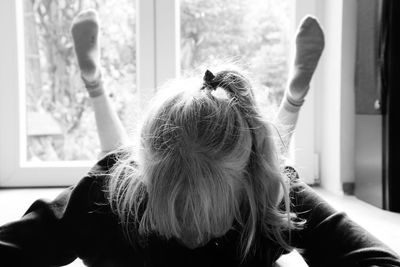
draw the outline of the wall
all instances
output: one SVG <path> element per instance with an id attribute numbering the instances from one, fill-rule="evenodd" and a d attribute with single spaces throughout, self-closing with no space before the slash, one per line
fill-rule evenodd
<path id="1" fill-rule="evenodd" d="M 358 0 L 358 38 L 356 86 L 356 111 L 355 174 L 355 195 L 359 198 L 378 207 L 383 207 L 383 189 L 382 176 L 383 172 L 382 123 L 383 124 L 381 110 L 375 105 L 376 100 L 380 98 L 379 65 L 378 55 L 379 39 L 379 6 L 382 1 L 372 0 Z"/>
<path id="2" fill-rule="evenodd" d="M 356 0 L 326 0 L 317 2 L 317 13 L 321 19 L 321 23 L 325 31 L 326 45 L 319 67 L 321 74 L 321 79 L 315 81 L 315 97 L 317 101 L 315 101 L 316 141 L 316 151 L 320 156 L 320 168 L 321 186 L 326 189 L 337 194 L 342 194 L 342 182 L 354 182 L 354 142 L 355 123 L 354 100 L 354 79 L 356 36 L 356 23 L 357 5 Z"/>

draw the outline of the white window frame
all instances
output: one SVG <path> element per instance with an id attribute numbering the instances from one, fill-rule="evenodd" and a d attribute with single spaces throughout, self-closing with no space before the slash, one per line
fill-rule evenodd
<path id="1" fill-rule="evenodd" d="M 63 186 L 74 184 L 82 178 L 94 162 L 84 161 L 47 162 L 39 163 L 26 161 L 25 111 L 24 41 L 22 0 L 0 0 L 0 36 L 3 36 L 0 52 L 0 187 L 20 187 Z M 168 79 L 177 77 L 180 72 L 179 53 L 180 49 L 179 0 L 136 0 L 137 18 L 137 87 L 139 88 L 143 106 L 154 92 L 156 87 Z M 310 177 L 314 178 L 314 119 L 309 120 L 314 117 L 314 98 L 312 92 L 304 106 L 296 132 L 296 147 L 301 147 L 295 151 L 296 165 L 301 166 L 300 170 L 305 178 Z M 315 13 L 316 0 L 296 0 L 295 22 L 297 23 L 304 14 Z"/>

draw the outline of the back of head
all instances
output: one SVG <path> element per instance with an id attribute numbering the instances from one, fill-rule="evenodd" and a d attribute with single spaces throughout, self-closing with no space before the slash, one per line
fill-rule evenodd
<path id="1" fill-rule="evenodd" d="M 235 220 L 242 226 L 242 251 L 244 255 L 250 251 L 258 229 L 262 229 L 264 234 L 285 245 L 280 231 L 287 228 L 290 220 L 287 214 L 278 210 L 282 189 L 285 189 L 278 162 L 278 156 L 268 124 L 263 121 L 257 110 L 249 80 L 239 72 L 234 70 L 224 70 L 202 81 L 194 80 L 186 80 L 170 84 L 174 91 L 156 101 L 143 124 L 141 131 L 139 156 L 136 160 L 138 168 L 127 170 L 123 162 L 115 168 L 114 177 L 110 182 L 110 201 L 123 222 L 136 221 L 140 234 L 157 233 L 166 238 L 176 238 L 190 248 L 196 248 L 208 242 L 211 238 L 221 236 L 231 229 Z M 142 215 L 138 210 L 145 197 L 147 202 Z M 140 185 L 144 185 L 145 193 Z"/>

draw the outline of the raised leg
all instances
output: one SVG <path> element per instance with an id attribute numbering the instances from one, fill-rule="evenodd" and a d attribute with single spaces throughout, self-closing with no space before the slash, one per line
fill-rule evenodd
<path id="1" fill-rule="evenodd" d="M 296 126 L 300 109 L 309 90 L 310 86 L 310 82 L 314 73 L 321 55 L 324 48 L 324 36 L 323 31 L 319 23 L 315 18 L 308 16 L 303 19 L 298 29 L 296 37 L 296 53 L 294 59 L 294 63 L 291 69 L 288 84 L 276 118 L 276 122 L 281 128 L 283 140 L 286 146 L 290 145 L 291 138 Z"/>
<path id="2" fill-rule="evenodd" d="M 100 64 L 99 33 L 99 20 L 96 12 L 92 10 L 88 10 L 77 15 L 72 24 L 71 30 L 76 54 L 81 72 L 82 79 L 89 94 L 94 111 L 102 153 L 107 153 L 121 146 L 128 144 L 128 136 L 118 116 L 105 92 L 103 85 Z"/>

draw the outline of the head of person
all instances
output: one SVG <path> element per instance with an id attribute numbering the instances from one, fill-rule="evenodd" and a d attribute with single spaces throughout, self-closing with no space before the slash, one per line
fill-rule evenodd
<path id="1" fill-rule="evenodd" d="M 229 69 L 212 73 L 207 71 L 204 77 L 182 79 L 168 84 L 154 101 L 141 127 L 140 142 L 137 150 L 127 149 L 126 153 L 114 167 L 109 186 L 109 195 L 112 207 L 125 227 L 128 237 L 138 232 L 142 237 L 153 232 L 166 239 L 174 238 L 190 248 L 195 248 L 206 244 L 210 239 L 222 236 L 233 228 L 234 222 L 241 227 L 241 251 L 243 258 L 251 252 L 258 231 L 287 248 L 288 243 L 282 232 L 292 227 L 292 216 L 289 211 L 288 189 L 280 165 L 280 156 L 275 143 L 276 130 L 259 113 L 249 79 L 241 72 L 235 69 Z M 280 210 L 279 205 L 283 199 L 286 203 L 285 210 Z"/>

